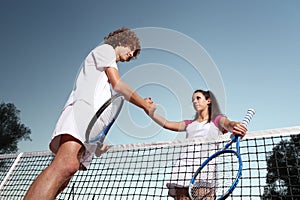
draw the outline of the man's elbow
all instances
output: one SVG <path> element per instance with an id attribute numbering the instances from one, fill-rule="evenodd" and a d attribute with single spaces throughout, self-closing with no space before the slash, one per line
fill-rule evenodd
<path id="1" fill-rule="evenodd" d="M 123 94 L 122 89 L 118 87 L 113 87 L 113 89 L 116 93 L 120 93 Z"/>
<path id="2" fill-rule="evenodd" d="M 112 89 L 117 93 L 122 93 L 123 89 L 122 83 L 119 81 L 118 83 L 114 84 L 112 84 Z"/>

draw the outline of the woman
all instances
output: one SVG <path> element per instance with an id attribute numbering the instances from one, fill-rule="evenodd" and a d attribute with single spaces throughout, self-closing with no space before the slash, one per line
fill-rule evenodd
<path id="1" fill-rule="evenodd" d="M 177 122 L 169 121 L 162 116 L 159 115 L 154 112 L 150 114 L 151 118 L 159 125 L 166 129 L 179 132 L 186 131 L 186 138 L 190 138 L 201 137 L 207 139 L 216 137 L 220 134 L 228 132 L 228 131 L 235 135 L 244 136 L 247 130 L 247 128 L 240 122 L 230 121 L 226 116 L 221 114 L 218 104 L 212 92 L 201 90 L 195 90 L 192 97 L 193 106 L 196 112 L 195 116 L 193 120 L 185 120 Z M 184 200 L 189 199 L 188 190 L 189 181 L 192 176 L 192 172 L 196 170 L 201 162 L 199 158 L 196 163 L 194 158 L 199 156 L 200 158 L 208 155 L 193 155 L 196 153 L 182 153 L 176 165 L 174 166 L 170 181 L 167 185 L 169 189 L 169 195 L 178 200 Z M 203 178 L 203 180 L 208 180 L 202 182 L 198 193 L 206 197 L 202 199 L 215 199 L 215 192 L 211 189 L 213 184 L 213 180 L 215 180 L 215 166 L 213 166 L 210 174 Z M 193 149 L 193 152 L 202 152 L 207 153 L 203 147 L 198 146 L 199 149 Z M 190 152 L 188 149 L 183 152 Z M 149 100 L 150 104 L 153 101 Z M 210 147 L 206 150 L 212 149 Z"/>

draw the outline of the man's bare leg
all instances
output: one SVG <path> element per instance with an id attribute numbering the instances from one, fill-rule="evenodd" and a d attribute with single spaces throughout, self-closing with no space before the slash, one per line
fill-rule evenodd
<path id="1" fill-rule="evenodd" d="M 82 148 L 82 144 L 76 139 L 69 135 L 61 135 L 61 144 L 57 153 L 54 159 L 50 165 L 42 172 L 32 184 L 26 194 L 24 200 L 53 200 L 58 194 L 60 192 L 66 187 L 66 183 L 68 183 L 72 176 L 78 171 L 80 162 L 79 161 L 79 153 Z"/>

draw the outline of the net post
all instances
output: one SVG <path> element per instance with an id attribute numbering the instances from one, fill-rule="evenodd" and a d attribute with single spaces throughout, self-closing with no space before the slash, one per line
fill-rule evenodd
<path id="1" fill-rule="evenodd" d="M 13 164 L 10 168 L 8 172 L 5 177 L 1 183 L 0 188 L 0 197 L 3 191 L 4 191 L 4 187 L 7 181 L 8 181 L 12 174 L 14 169 L 15 169 L 20 160 L 23 155 L 23 152 L 19 153 L 15 160 Z"/>

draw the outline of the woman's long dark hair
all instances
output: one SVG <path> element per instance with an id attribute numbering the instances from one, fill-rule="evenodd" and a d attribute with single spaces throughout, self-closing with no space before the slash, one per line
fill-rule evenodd
<path id="1" fill-rule="evenodd" d="M 203 91 L 205 90 L 197 89 L 199 90 L 195 90 L 193 94 L 198 93 L 202 93 L 207 101 L 207 99 L 209 99 L 211 100 L 210 104 L 208 106 L 208 110 L 209 114 L 208 123 L 210 123 L 213 118 L 214 120 L 216 116 L 220 114 L 221 114 L 221 109 L 220 111 L 219 105 L 215 96 L 212 92 L 208 90 L 209 91 Z M 199 117 L 197 112 L 195 115 L 194 121 L 195 120 Z"/>

